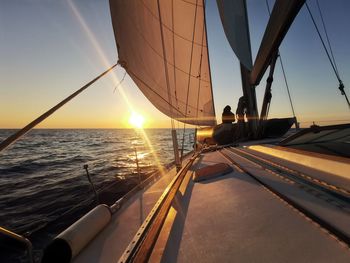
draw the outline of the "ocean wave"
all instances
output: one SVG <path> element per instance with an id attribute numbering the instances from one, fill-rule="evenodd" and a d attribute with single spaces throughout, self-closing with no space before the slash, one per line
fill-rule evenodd
<path id="1" fill-rule="evenodd" d="M 88 164 L 91 177 L 98 191 L 103 193 L 103 189 L 115 183 L 127 182 L 127 177 L 136 175 L 136 167 L 134 147 L 131 143 L 135 139 L 137 149 L 140 154 L 139 163 L 142 175 L 157 169 L 155 164 L 154 157 L 146 143 L 131 130 L 34 130 L 11 148 L 6 153 L 0 160 L 0 221 L 3 226 L 21 234 L 34 235 L 40 234 L 39 242 L 47 241 L 58 229 L 62 230 L 66 224 L 77 218 L 93 204 L 94 196 L 90 185 L 86 177 L 86 172 L 83 168 L 83 164 Z M 160 161 L 164 165 L 172 161 L 173 157 L 173 151 L 170 139 L 170 130 L 147 130 L 147 134 L 154 150 Z M 10 130 L 0 130 L 0 138 L 6 138 L 10 134 Z M 125 180 L 116 179 L 117 176 L 122 176 Z M 191 149 L 191 145 L 186 145 L 186 149 Z M 43 246 L 38 244 L 34 242 L 34 246 Z M 65 217 L 63 221 L 61 216 Z"/>

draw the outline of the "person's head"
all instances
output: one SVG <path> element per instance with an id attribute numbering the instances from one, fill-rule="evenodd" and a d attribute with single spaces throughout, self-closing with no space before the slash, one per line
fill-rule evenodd
<path id="1" fill-rule="evenodd" d="M 228 105 L 226 106 L 225 107 L 223 111 L 226 112 L 230 112 L 231 111 L 231 107 Z"/>

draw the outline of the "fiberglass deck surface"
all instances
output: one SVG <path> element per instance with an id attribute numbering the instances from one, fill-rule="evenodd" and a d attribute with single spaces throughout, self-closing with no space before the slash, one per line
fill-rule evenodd
<path id="1" fill-rule="evenodd" d="M 112 217 L 111 221 L 97 237 L 89 243 L 87 247 L 72 261 L 78 263 L 97 262 L 106 263 L 111 262 L 115 263 L 123 253 L 126 247 L 134 236 L 148 214 L 165 189 L 174 177 L 175 173 L 175 169 L 173 169 L 162 177 L 151 186 L 143 191 L 137 193 L 125 203 L 121 209 Z"/>
<path id="2" fill-rule="evenodd" d="M 190 179 L 191 173 L 188 173 L 184 183 L 188 182 L 187 188 L 183 188 L 169 214 L 151 258 L 151 262 L 290 262 L 350 262 L 350 256 L 349 249 L 329 234 L 260 185 L 245 173 L 239 171 L 234 167 L 235 171 L 227 175 L 203 182 L 195 183 Z M 218 152 L 206 153 L 197 164 L 198 167 L 223 162 L 229 162 Z"/>

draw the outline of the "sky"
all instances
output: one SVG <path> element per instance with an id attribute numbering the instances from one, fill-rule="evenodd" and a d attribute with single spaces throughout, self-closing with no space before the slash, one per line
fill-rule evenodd
<path id="1" fill-rule="evenodd" d="M 21 128 L 47 110 L 107 69 L 111 65 L 117 62 L 117 53 L 109 10 L 108 0 L 0 0 L 0 128 Z M 320 125 L 350 122 L 350 111 L 338 89 L 338 84 L 307 11 L 303 6 L 280 48 L 297 118 L 305 128 L 313 121 Z M 145 116 L 145 128 L 163 128 L 170 127 L 171 121 L 148 102 L 129 77 L 116 90 L 112 73 L 96 83 L 37 127 L 42 128 L 123 128 L 130 127 L 128 120 L 131 113 L 128 104 Z M 215 106 L 219 124 L 222 110 L 226 104 L 235 109 L 239 98 L 242 94 L 239 64 L 224 35 L 215 0 L 207 0 L 207 18 L 209 49 Z M 350 96 L 350 50 L 348 46 L 350 42 L 350 0 L 318 0 L 321 6 L 339 71 L 347 92 Z M 268 18 L 265 0 L 247 0 L 253 58 L 255 58 Z M 272 90 L 273 94 L 269 117 L 289 117 L 292 113 L 279 63 L 276 69 Z M 261 104 L 266 81 L 265 76 L 256 90 L 259 108 Z M 316 7 L 315 0 L 308 1 L 320 27 L 321 23 Z M 124 70 L 118 67 L 114 72 L 119 80 L 123 77 Z M 269 0 L 271 7 L 274 0 Z"/>

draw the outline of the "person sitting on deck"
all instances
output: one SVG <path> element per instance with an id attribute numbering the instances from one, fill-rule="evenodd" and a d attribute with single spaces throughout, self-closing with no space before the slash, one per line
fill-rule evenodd
<path id="1" fill-rule="evenodd" d="M 233 142 L 234 134 L 235 134 L 233 121 L 234 123 L 235 121 L 235 114 L 231 112 L 231 108 L 228 104 L 224 109 L 222 115 L 222 124 L 220 124 L 214 127 L 213 137 L 216 142 L 220 145 L 228 144 Z"/>
<path id="2" fill-rule="evenodd" d="M 236 135 L 236 139 L 241 139 L 245 137 L 245 115 L 247 111 L 247 105 L 246 100 L 244 96 L 241 96 L 239 99 L 236 112 L 237 118 L 237 123 L 238 127 Z"/>
<path id="3" fill-rule="evenodd" d="M 235 122 L 235 114 L 231 112 L 231 108 L 228 104 L 224 109 L 222 115 L 222 123 L 228 123 L 233 124 L 231 123 Z"/>

